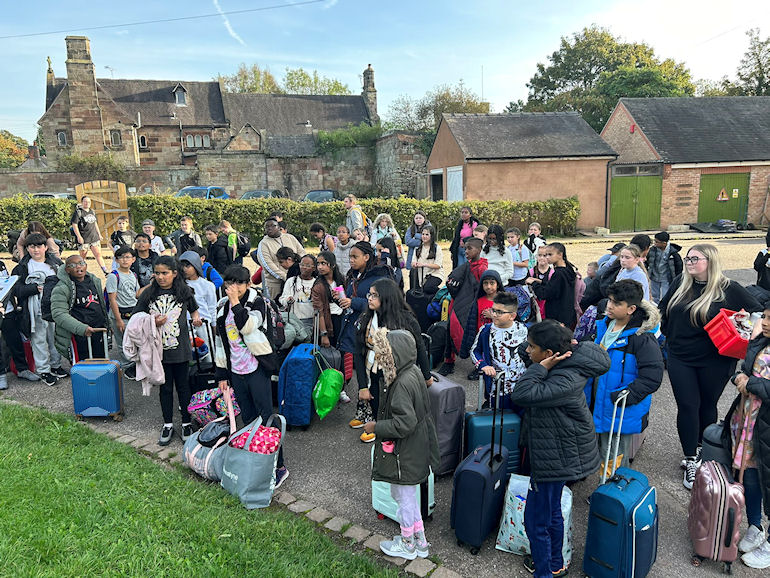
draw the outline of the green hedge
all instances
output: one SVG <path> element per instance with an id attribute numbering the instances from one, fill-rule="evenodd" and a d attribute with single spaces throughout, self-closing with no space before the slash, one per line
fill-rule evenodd
<path id="1" fill-rule="evenodd" d="M 25 196 L 15 196 L 0 200 L 0 235 L 3 245 L 6 241 L 5 235 L 8 230 L 14 229 L 18 230 L 24 228 L 29 221 L 40 221 L 54 237 L 61 239 L 68 239 L 72 236 L 69 231 L 71 218 L 76 204 L 74 200 L 32 198 Z"/>

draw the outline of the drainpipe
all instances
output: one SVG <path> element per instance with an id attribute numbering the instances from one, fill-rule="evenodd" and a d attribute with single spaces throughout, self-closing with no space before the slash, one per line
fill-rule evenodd
<path id="1" fill-rule="evenodd" d="M 607 161 L 607 170 L 605 188 L 605 199 L 604 220 L 604 224 L 605 228 L 609 228 L 609 209 L 610 203 L 611 165 L 610 167 L 612 161 Z"/>

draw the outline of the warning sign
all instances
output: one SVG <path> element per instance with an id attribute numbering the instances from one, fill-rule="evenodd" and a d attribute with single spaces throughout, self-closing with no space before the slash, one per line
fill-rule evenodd
<path id="1" fill-rule="evenodd" d="M 729 200 L 727 193 L 725 188 L 722 188 L 718 195 L 716 200 L 719 202 L 724 202 Z"/>
<path id="2" fill-rule="evenodd" d="M 732 198 L 734 199 L 739 198 L 739 189 L 735 188 L 733 189 L 732 190 Z"/>

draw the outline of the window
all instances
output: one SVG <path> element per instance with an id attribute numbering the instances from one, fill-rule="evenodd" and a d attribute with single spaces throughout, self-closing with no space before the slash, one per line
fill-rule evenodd
<path id="1" fill-rule="evenodd" d="M 175 94 L 175 101 L 176 105 L 181 106 L 186 106 L 186 94 L 184 90 L 182 89 L 177 89 L 174 94 Z"/>
<path id="2" fill-rule="evenodd" d="M 192 148 L 194 145 L 193 139 L 193 135 L 188 134 L 186 137 L 186 144 L 187 148 Z"/>
<path id="3" fill-rule="evenodd" d="M 57 138 L 58 146 L 62 147 L 67 146 L 67 136 L 65 132 L 61 131 L 57 133 Z"/>
<path id="4" fill-rule="evenodd" d="M 636 165 L 614 166 L 612 169 L 613 176 L 657 176 L 662 174 L 662 164 L 651 164 L 649 165 Z"/>
<path id="5" fill-rule="evenodd" d="M 144 135 L 140 135 L 139 138 L 139 147 L 142 148 L 147 148 L 147 137 Z"/>
<path id="6" fill-rule="evenodd" d="M 194 134 L 194 141 L 195 145 L 194 146 L 198 148 L 202 146 L 202 142 L 201 135 L 196 134 L 195 136 Z"/>
<path id="7" fill-rule="evenodd" d="M 211 146 L 210 139 L 209 135 L 205 135 L 204 133 L 203 138 L 203 147 L 208 148 Z"/>
<path id="8" fill-rule="evenodd" d="M 122 145 L 122 138 L 120 130 L 110 130 L 110 142 L 112 147 L 118 147 Z"/>

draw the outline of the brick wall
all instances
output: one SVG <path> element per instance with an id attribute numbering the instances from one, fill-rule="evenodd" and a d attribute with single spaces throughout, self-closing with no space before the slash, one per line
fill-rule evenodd
<path id="1" fill-rule="evenodd" d="M 658 160 L 657 156 L 638 126 L 634 126 L 634 133 L 631 132 L 631 127 L 635 122 L 623 105 L 619 104 L 600 135 L 619 155 L 615 163 L 632 163 L 653 162 Z"/>
<path id="2" fill-rule="evenodd" d="M 770 213 L 770 172 L 770 166 L 756 166 L 752 167 L 750 180 L 749 193 L 748 222 L 758 226 L 768 224 L 768 218 L 762 219 L 763 209 L 766 213 Z"/>
<path id="3" fill-rule="evenodd" d="M 420 135 L 395 133 L 385 136 L 377 141 L 375 151 L 376 156 L 375 175 L 375 183 L 378 189 L 388 196 L 396 196 L 404 194 L 420 198 L 427 196 L 426 162 L 428 158 L 414 145 Z"/>
<path id="4" fill-rule="evenodd" d="M 701 170 L 697 168 L 691 169 L 672 169 L 670 165 L 664 165 L 662 185 L 661 216 L 661 228 L 665 230 L 670 225 L 676 225 L 697 222 Z"/>

